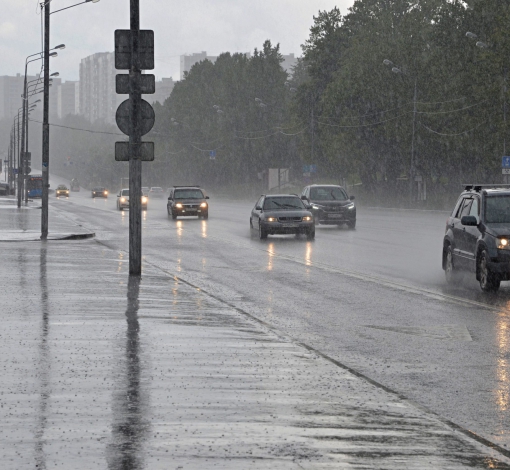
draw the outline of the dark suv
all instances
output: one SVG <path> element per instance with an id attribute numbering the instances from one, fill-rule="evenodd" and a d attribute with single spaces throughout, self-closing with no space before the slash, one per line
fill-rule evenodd
<path id="1" fill-rule="evenodd" d="M 499 188 L 495 185 L 467 185 L 464 192 L 460 196 L 451 215 L 447 221 L 443 244 L 442 265 L 446 275 L 447 282 L 453 282 L 456 271 L 461 270 L 474 272 L 482 290 L 487 292 L 499 290 L 501 280 L 510 280 L 510 188 Z"/>
<path id="2" fill-rule="evenodd" d="M 199 218 L 208 219 L 208 204 L 206 200 L 210 197 L 206 196 L 201 188 L 197 186 L 175 186 L 170 189 L 170 194 L 168 198 L 167 207 L 168 215 L 171 215 L 173 220 L 180 216 L 198 216 Z"/>
<path id="3" fill-rule="evenodd" d="M 318 185 L 314 184 L 304 188 L 301 194 L 301 199 L 311 205 L 311 210 L 314 216 L 315 224 L 336 225 L 341 226 L 345 223 L 349 228 L 354 229 L 356 225 L 356 208 L 354 202 L 354 196 L 348 196 L 346 191 L 342 186 L 332 185 Z"/>

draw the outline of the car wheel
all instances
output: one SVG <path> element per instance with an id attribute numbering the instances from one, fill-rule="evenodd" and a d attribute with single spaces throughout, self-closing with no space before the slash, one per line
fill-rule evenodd
<path id="1" fill-rule="evenodd" d="M 488 262 L 488 255 L 486 250 L 482 250 L 479 256 L 478 261 L 478 273 L 480 286 L 483 292 L 495 292 L 499 289 L 501 281 L 498 276 L 489 269 Z"/>
<path id="2" fill-rule="evenodd" d="M 352 230 L 355 229 L 356 225 L 356 219 L 353 220 L 348 222 L 347 223 L 348 228 Z"/>
<path id="3" fill-rule="evenodd" d="M 251 217 L 250 218 L 250 222 L 249 220 L 250 225 L 250 229 L 253 229 L 253 225 Z"/>
<path id="4" fill-rule="evenodd" d="M 449 244 L 446 250 L 444 270 L 445 270 L 445 274 L 446 282 L 451 285 L 454 281 L 456 276 L 455 275 L 455 271 L 452 246 L 450 245 Z"/>
<path id="5" fill-rule="evenodd" d="M 177 215 L 172 212 L 172 214 L 171 215 L 173 220 L 175 220 L 177 217 Z"/>
<path id="6" fill-rule="evenodd" d="M 315 239 L 315 229 L 311 229 L 313 230 L 309 230 L 306 235 L 307 236 L 307 240 L 311 240 L 310 241 Z"/>
<path id="7" fill-rule="evenodd" d="M 207 220 L 208 218 L 208 213 L 204 213 L 202 216 L 202 219 Z"/>
<path id="8" fill-rule="evenodd" d="M 263 228 L 261 223 L 259 221 L 259 239 L 266 239 L 267 237 L 267 233 L 265 229 Z"/>

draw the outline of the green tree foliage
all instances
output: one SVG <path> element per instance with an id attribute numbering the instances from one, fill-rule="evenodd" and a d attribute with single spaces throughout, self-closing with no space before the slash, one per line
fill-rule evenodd
<path id="1" fill-rule="evenodd" d="M 412 157 L 418 174 L 427 180 L 431 188 L 447 181 L 456 185 L 462 180 L 497 181 L 501 178 L 499 164 L 507 129 L 504 117 L 504 104 L 508 99 L 505 79 L 510 42 L 504 26 L 508 25 L 510 8 L 508 2 L 489 1 L 389 0 L 357 0 L 346 16 L 341 17 L 338 8 L 315 16 L 310 36 L 303 46 L 303 63 L 309 75 L 308 81 L 300 84 L 296 111 L 303 120 L 313 117 L 307 139 L 314 138 L 317 148 L 313 159 L 331 174 L 350 175 L 361 180 L 365 188 L 374 192 L 393 191 L 402 179 L 409 177 Z M 476 47 L 476 41 L 466 37 L 466 31 L 475 32 L 487 48 Z M 413 123 L 414 127 L 414 153 L 411 158 Z M 414 111 L 414 91 L 416 83 L 416 115 Z M 386 58 L 393 63 L 387 67 L 383 63 Z"/>

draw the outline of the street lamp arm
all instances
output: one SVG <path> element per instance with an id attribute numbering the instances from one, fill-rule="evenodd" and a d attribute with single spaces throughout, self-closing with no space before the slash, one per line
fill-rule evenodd
<path id="1" fill-rule="evenodd" d="M 96 3 L 100 0 L 85 0 L 85 1 L 69 6 L 61 9 L 50 12 L 50 15 L 54 14 L 58 12 L 72 8 L 85 3 Z"/>

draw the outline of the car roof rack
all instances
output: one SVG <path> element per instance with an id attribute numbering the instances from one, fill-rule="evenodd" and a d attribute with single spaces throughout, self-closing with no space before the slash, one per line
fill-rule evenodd
<path id="1" fill-rule="evenodd" d="M 463 187 L 464 185 L 465 190 L 468 191 L 473 190 L 478 192 L 485 188 L 510 188 L 510 184 L 489 183 L 491 184 L 462 184 Z"/>
<path id="2" fill-rule="evenodd" d="M 200 188 L 200 186 L 198 185 L 175 185 L 171 187 L 176 188 L 184 188 L 193 187 Z"/>

